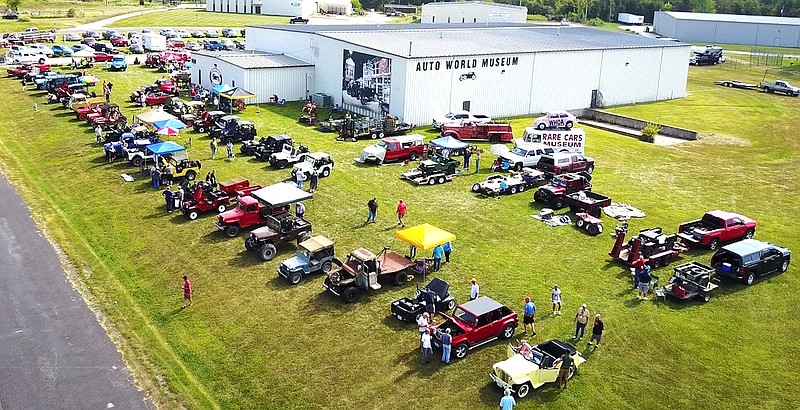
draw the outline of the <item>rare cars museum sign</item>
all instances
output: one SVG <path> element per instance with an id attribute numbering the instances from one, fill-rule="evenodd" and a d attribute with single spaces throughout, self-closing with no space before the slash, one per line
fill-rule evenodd
<path id="1" fill-rule="evenodd" d="M 460 59 L 444 60 L 417 62 L 416 67 L 416 71 L 438 71 L 443 69 L 448 70 L 461 69 L 498 67 L 513 66 L 518 65 L 519 57 L 515 56 L 507 56 L 505 57 L 488 57 L 482 58 Z"/>

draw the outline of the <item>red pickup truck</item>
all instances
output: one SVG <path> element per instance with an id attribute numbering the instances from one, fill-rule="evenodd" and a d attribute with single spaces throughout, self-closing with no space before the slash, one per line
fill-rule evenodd
<path id="1" fill-rule="evenodd" d="M 683 223 L 678 227 L 678 235 L 684 243 L 695 246 L 707 247 L 712 250 L 716 250 L 720 243 L 730 242 L 744 238 L 751 239 L 755 233 L 756 223 L 754 220 L 738 214 L 719 210 L 714 210 L 706 213 L 701 219 Z"/>
<path id="2" fill-rule="evenodd" d="M 563 173 L 584 171 L 590 175 L 594 170 L 595 162 L 593 158 L 576 153 L 566 152 L 560 152 L 549 155 L 542 156 L 536 165 L 536 169 L 551 174 L 558 175 Z"/>
<path id="3" fill-rule="evenodd" d="M 261 202 L 251 196 L 238 197 L 237 206 L 233 209 L 223 212 L 218 215 L 218 221 L 214 224 L 219 230 L 224 231 L 227 236 L 232 238 L 238 236 L 242 229 L 266 225 L 268 221 L 267 217 L 278 214 L 288 212 L 290 206 L 273 207 L 267 204 Z"/>
<path id="4" fill-rule="evenodd" d="M 545 203 L 551 206 L 555 209 L 560 209 L 564 207 L 566 203 L 566 195 L 581 191 L 591 191 L 592 187 L 591 180 L 591 176 L 583 172 L 581 173 L 570 173 L 559 175 L 553 178 L 550 183 L 539 188 L 534 194 L 534 201 Z"/>
<path id="5" fill-rule="evenodd" d="M 506 306 L 486 296 L 483 296 L 458 306 L 454 310 L 452 316 L 441 313 L 445 320 L 441 323 L 431 326 L 433 333 L 432 343 L 437 348 L 441 348 L 441 342 L 442 332 L 446 329 L 450 329 L 452 351 L 455 358 L 462 359 L 467 355 L 468 351 L 497 339 L 510 339 L 514 334 L 517 324 L 517 314 Z"/>
<path id="6" fill-rule="evenodd" d="M 491 122 L 480 123 L 472 122 L 464 122 L 462 123 L 453 122 L 442 125 L 442 136 L 450 136 L 462 140 L 489 141 L 493 143 L 509 142 L 514 140 L 511 124 Z"/>

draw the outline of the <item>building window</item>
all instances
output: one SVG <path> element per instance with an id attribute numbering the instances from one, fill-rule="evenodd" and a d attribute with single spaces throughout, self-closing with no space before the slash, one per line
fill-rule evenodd
<path id="1" fill-rule="evenodd" d="M 465 18 L 462 17 L 462 23 L 465 23 Z"/>
<path id="2" fill-rule="evenodd" d="M 432 16 L 431 19 L 431 23 L 435 23 L 435 16 Z"/>
<path id="3" fill-rule="evenodd" d="M 472 22 L 476 23 L 477 22 L 477 18 L 472 19 L 475 20 Z"/>

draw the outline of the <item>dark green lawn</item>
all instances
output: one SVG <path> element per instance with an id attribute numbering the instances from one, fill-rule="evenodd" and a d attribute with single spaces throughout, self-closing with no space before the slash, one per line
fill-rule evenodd
<path id="1" fill-rule="evenodd" d="M 191 222 L 178 214 L 165 214 L 161 192 L 149 189 L 149 181 L 126 164 L 107 165 L 90 129 L 62 109 L 44 105 L 42 95 L 21 92 L 17 81 L 2 80 L 0 144 L 3 171 L 20 190 L 49 234 L 63 247 L 99 308 L 125 341 L 122 349 L 157 402 L 168 408 L 305 408 L 460 409 L 495 408 L 502 392 L 487 379 L 492 364 L 505 358 L 505 344 L 491 343 L 449 366 L 419 365 L 417 331 L 389 317 L 390 301 L 413 293 L 414 282 L 400 289 L 389 286 L 348 307 L 323 290 L 319 276 L 291 288 L 274 273 L 279 261 L 292 255 L 292 246 L 282 246 L 274 262 L 264 263 L 244 251 L 242 238 L 226 239 L 212 227 L 212 214 Z M 796 265 L 784 274 L 761 280 L 749 287 L 726 281 L 708 304 L 638 302 L 625 269 L 607 258 L 613 240 L 606 234 L 592 238 L 571 227 L 550 228 L 529 217 L 540 209 L 529 192 L 495 200 L 473 196 L 468 187 L 489 175 L 490 154 L 484 154 L 481 175 L 467 175 L 443 186 L 415 187 L 397 178 L 404 166 L 363 167 L 351 161 L 368 142 L 345 143 L 297 123 L 298 105 L 283 108 L 249 107 L 242 116 L 254 121 L 261 135 L 289 132 L 296 141 L 330 153 L 338 161 L 331 177 L 322 180 L 307 213 L 317 232 L 335 240 L 339 256 L 356 247 L 406 249 L 394 241 L 393 207 L 400 198 L 409 204 L 408 224 L 429 222 L 457 234 L 452 263 L 439 272 L 460 302 L 468 297 L 468 279 L 478 277 L 483 293 L 520 311 L 526 294 L 539 306 L 536 343 L 551 338 L 568 339 L 573 329 L 572 315 L 582 302 L 604 316 L 607 330 L 600 350 L 583 352 L 588 359 L 566 392 L 547 386 L 520 404 L 519 409 L 630 408 L 792 408 L 800 401 L 793 354 L 798 348 L 797 292 L 800 281 Z M 645 210 L 647 218 L 632 221 L 632 230 L 662 225 L 667 232 L 713 208 L 739 212 L 759 221 L 756 237 L 800 251 L 795 221 L 798 211 L 800 148 L 797 133 L 800 99 L 718 87 L 713 80 L 730 78 L 757 82 L 764 73 L 724 66 L 690 68 L 689 96 L 681 100 L 614 108 L 615 112 L 699 130 L 703 140 L 664 148 L 588 128 L 587 152 L 597 160 L 594 190 Z M 219 180 L 242 175 L 264 185 L 288 179 L 289 170 L 273 170 L 250 158 L 210 161 L 207 137 L 189 132 L 176 139 L 184 143 L 192 137 L 191 157 L 203 160 L 203 172 L 215 169 Z M 130 90 L 161 76 L 146 69 L 134 68 L 123 74 L 96 73 L 114 82 L 115 98 L 129 116 L 141 110 L 123 102 Z M 195 283 L 195 304 L 189 310 L 180 310 L 180 277 L 186 273 Z M 565 316 L 549 318 L 549 289 L 557 283 L 564 292 Z M 365 226 L 366 203 L 374 194 L 379 200 L 378 224 Z M 708 262 L 711 252 L 697 249 L 681 259 Z M 532 118 L 513 119 L 517 135 Z M 133 173 L 138 181 L 123 183 L 120 173 Z M 670 270 L 655 271 L 665 282 Z M 39 113 L 30 108 L 34 101 L 41 103 Z M 605 218 L 607 232 L 615 223 Z"/>

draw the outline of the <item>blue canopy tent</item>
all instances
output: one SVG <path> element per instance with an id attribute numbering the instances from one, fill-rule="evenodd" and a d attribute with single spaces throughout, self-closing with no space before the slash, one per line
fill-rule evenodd
<path id="1" fill-rule="evenodd" d="M 469 144 L 463 142 L 455 138 L 450 136 L 442 137 L 430 141 L 429 143 L 434 146 L 447 150 L 452 150 L 463 149 L 469 147 Z"/>
<path id="2" fill-rule="evenodd" d="M 216 94 L 224 93 L 233 89 L 235 88 L 229 84 L 223 84 L 221 85 L 213 86 L 212 88 L 212 92 Z"/>
<path id="3" fill-rule="evenodd" d="M 165 155 L 170 154 L 177 152 L 185 151 L 186 148 L 172 141 L 165 141 L 167 142 L 158 143 L 147 146 L 147 150 L 151 152 L 155 156 Z"/>
<path id="4" fill-rule="evenodd" d="M 155 127 L 159 129 L 167 127 L 172 128 L 178 130 L 184 129 L 188 126 L 181 121 L 177 119 L 167 119 L 163 120 L 154 122 Z"/>

